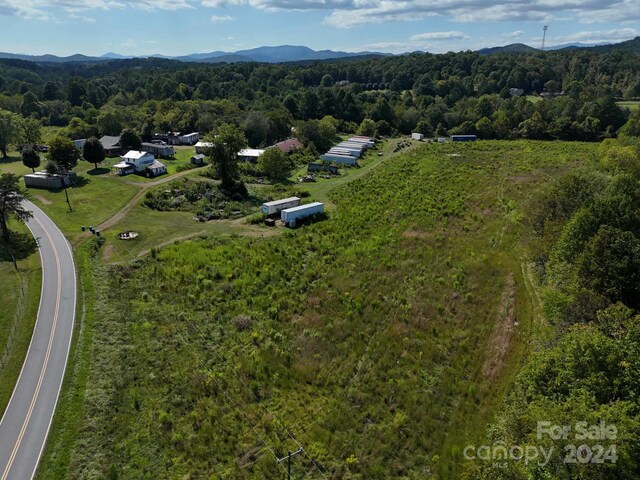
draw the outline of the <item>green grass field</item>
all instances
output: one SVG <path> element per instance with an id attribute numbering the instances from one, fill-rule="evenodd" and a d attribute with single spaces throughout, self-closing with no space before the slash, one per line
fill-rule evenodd
<path id="1" fill-rule="evenodd" d="M 596 144 L 517 141 L 422 146 L 376 163 L 361 175 L 325 191 L 333 205 L 327 220 L 273 237 L 235 237 L 212 235 L 171 245 L 133 263 L 106 268 L 93 259 L 82 272 L 91 284 L 89 303 L 91 323 L 78 344 L 74 377 L 69 381 L 53 439 L 48 447 L 40 478 L 279 478 L 282 474 L 268 448 L 280 456 L 297 447 L 286 434 L 291 432 L 330 479 L 456 478 L 460 471 L 462 447 L 482 434 L 527 351 L 535 305 L 524 270 L 520 238 L 528 207 L 540 185 L 595 157 Z M 306 456 L 297 457 L 293 474 L 299 478 L 322 478 Z M 503 331 L 502 311 L 513 305 L 518 328 Z"/>

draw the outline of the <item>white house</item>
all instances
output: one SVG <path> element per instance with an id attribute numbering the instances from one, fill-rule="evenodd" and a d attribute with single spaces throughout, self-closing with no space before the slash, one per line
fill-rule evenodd
<path id="1" fill-rule="evenodd" d="M 412 132 L 412 140 L 418 141 L 422 141 L 424 139 L 424 135 L 421 133 L 414 132 L 413 134 Z"/>
<path id="2" fill-rule="evenodd" d="M 156 176 L 167 172 L 166 166 L 160 162 L 156 160 L 152 154 L 147 152 L 132 150 L 122 157 L 122 162 L 114 165 L 113 168 L 118 175 L 124 175 L 135 172 L 140 173 L 145 173 L 149 176 Z"/>

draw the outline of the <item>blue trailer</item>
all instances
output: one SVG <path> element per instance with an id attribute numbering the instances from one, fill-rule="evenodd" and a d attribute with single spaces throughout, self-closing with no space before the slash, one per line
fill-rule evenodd
<path id="1" fill-rule="evenodd" d="M 476 141 L 478 136 L 474 135 L 453 135 L 450 137 L 451 141 L 455 142 Z"/>
<path id="2" fill-rule="evenodd" d="M 308 204 L 286 209 L 281 211 L 281 219 L 283 223 L 292 228 L 296 226 L 296 221 L 315 215 L 319 214 L 324 212 L 324 204 L 319 202 L 315 202 Z"/>

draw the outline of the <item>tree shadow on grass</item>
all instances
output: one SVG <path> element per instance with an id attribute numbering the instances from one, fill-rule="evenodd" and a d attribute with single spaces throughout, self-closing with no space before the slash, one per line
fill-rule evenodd
<path id="1" fill-rule="evenodd" d="M 9 156 L 5 158 L 3 158 L 0 154 L 0 168 L 2 165 L 15 163 L 17 162 L 21 162 L 22 160 L 20 156 Z"/>
<path id="2" fill-rule="evenodd" d="M 0 240 L 0 261 L 5 261 L 12 262 L 14 256 L 17 261 L 27 258 L 38 250 L 38 244 L 37 242 L 30 233 L 12 232 L 11 230 L 8 243 L 1 239 Z"/>
<path id="3" fill-rule="evenodd" d="M 99 168 L 95 169 L 97 168 L 92 169 L 87 172 L 88 175 L 95 176 L 102 175 L 110 173 L 110 168 L 100 167 Z"/>
<path id="4" fill-rule="evenodd" d="M 91 179 L 84 176 L 79 176 L 79 175 L 70 180 L 70 185 L 68 185 L 72 188 L 81 188 L 91 183 Z"/>

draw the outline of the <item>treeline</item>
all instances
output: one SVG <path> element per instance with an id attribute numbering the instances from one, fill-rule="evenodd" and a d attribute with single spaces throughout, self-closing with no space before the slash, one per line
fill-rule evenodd
<path id="1" fill-rule="evenodd" d="M 40 120 L 43 124 L 67 128 L 69 136 L 78 138 L 92 135 L 117 134 L 124 128 L 132 128 L 145 137 L 156 131 L 171 130 L 210 132 L 224 122 L 243 126 L 251 146 L 265 145 L 288 136 L 293 125 L 330 116 L 338 122 L 340 131 L 351 132 L 361 129 L 379 135 L 419 131 L 427 135 L 462 133 L 477 134 L 483 138 L 577 139 L 594 141 L 615 136 L 628 120 L 629 112 L 616 104 L 615 98 L 640 98 L 640 54 L 618 51 L 606 54 L 580 50 L 574 51 L 484 55 L 468 52 L 435 55 L 418 53 L 404 56 L 316 63 L 306 65 L 245 63 L 216 65 L 184 63 L 158 59 L 123 60 L 96 64 L 57 64 L 48 66 L 16 60 L 0 60 L 0 108 Z M 547 92 L 552 99 L 534 103 L 524 97 Z M 512 97 L 511 88 L 523 91 L 523 97 Z"/>
<path id="2" fill-rule="evenodd" d="M 573 479 L 638 479 L 640 449 L 640 277 L 640 141 L 624 137 L 619 140 L 608 140 L 602 144 L 600 164 L 574 172 L 554 183 L 540 199 L 532 216 L 530 259 L 542 289 L 543 313 L 551 328 L 541 349 L 533 354 L 519 374 L 503 411 L 489 430 L 489 444 L 554 449 L 552 459 L 543 465 L 542 459 L 488 463 L 468 463 L 467 478 L 505 479 L 536 478 Z M 539 434 L 538 421 L 572 429 L 566 439 Z M 590 438 L 576 438 L 576 422 L 586 422 L 593 434 Z M 592 426 L 600 426 L 602 421 L 609 425 L 608 436 L 597 435 Z"/>

